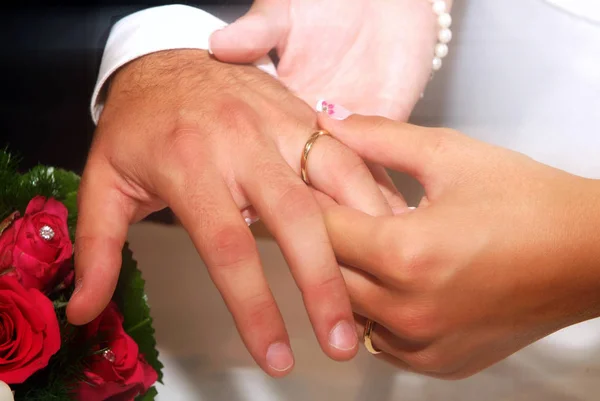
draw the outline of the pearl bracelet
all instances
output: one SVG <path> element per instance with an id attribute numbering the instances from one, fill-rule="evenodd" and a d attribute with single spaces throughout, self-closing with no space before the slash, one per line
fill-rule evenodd
<path id="1" fill-rule="evenodd" d="M 450 29 L 452 22 L 452 18 L 448 11 L 448 8 L 445 0 L 429 0 L 432 5 L 432 9 L 437 17 L 437 24 L 439 28 L 437 39 L 437 43 L 435 47 L 434 56 L 432 64 L 433 71 L 437 71 L 441 69 L 442 65 L 442 61 L 448 54 L 448 44 L 452 38 L 452 32 Z"/>

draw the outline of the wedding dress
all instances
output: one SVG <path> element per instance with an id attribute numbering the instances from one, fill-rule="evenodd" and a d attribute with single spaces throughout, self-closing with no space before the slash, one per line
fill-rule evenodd
<path id="1" fill-rule="evenodd" d="M 546 0 L 551 4 L 570 12 L 575 15 L 584 18 L 588 19 L 593 21 L 600 22 L 600 2 L 593 0 Z"/>
<path id="2" fill-rule="evenodd" d="M 132 246 L 145 250 L 136 254 L 144 268 L 165 368 L 165 386 L 160 387 L 159 400 L 166 401 L 479 401 L 596 401 L 600 396 L 600 319 L 567 328 L 540 341 L 470 379 L 457 382 L 446 382 L 403 372 L 381 362 L 363 351 L 351 362 L 342 364 L 329 361 L 319 349 L 300 299 L 276 245 L 268 240 L 258 240 L 266 271 L 287 323 L 296 357 L 296 369 L 284 380 L 272 380 L 262 373 L 247 354 L 227 312 L 203 268 L 198 265 L 198 258 L 185 232 L 174 228 L 135 226 L 130 237 Z M 522 152 L 540 161 L 583 176 L 600 179 L 600 35 L 599 0 L 474 0 L 455 2 L 452 50 L 443 70 L 435 76 L 414 114 L 414 122 L 430 125 L 443 125 L 458 129 L 476 138 Z M 172 266 L 173 284 L 165 283 L 161 266 Z"/>

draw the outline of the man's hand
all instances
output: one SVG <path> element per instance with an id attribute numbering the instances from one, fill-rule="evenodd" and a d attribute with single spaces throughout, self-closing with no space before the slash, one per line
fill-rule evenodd
<path id="1" fill-rule="evenodd" d="M 321 99 L 342 104 L 358 114 L 379 115 L 406 121 L 430 77 L 438 27 L 430 2 L 425 0 L 256 0 L 249 13 L 224 29 L 214 33 L 211 39 L 211 48 L 216 58 L 226 62 L 245 63 L 257 60 L 275 47 L 279 56 L 278 74 L 282 82 L 313 107 Z"/>
<path id="2" fill-rule="evenodd" d="M 354 116 L 342 122 L 322 117 L 321 124 L 366 159 L 415 176 L 425 186 L 426 196 L 418 209 L 389 217 L 373 217 L 338 205 L 327 209 L 326 223 L 337 258 L 347 266 L 343 271 L 354 309 L 360 315 L 376 322 L 373 342 L 385 358 L 406 369 L 442 378 L 461 378 L 474 374 L 548 334 L 575 323 L 600 316 L 600 183 L 571 175 L 536 162 L 520 154 L 476 141 L 450 130 L 422 128 L 383 119 Z M 363 330 L 365 319 L 360 317 L 359 333 Z"/>
<path id="3" fill-rule="evenodd" d="M 111 297 L 118 279 L 121 251 L 129 225 L 168 205 L 181 220 L 233 315 L 244 342 L 259 365 L 271 375 L 280 376 L 290 371 L 293 360 L 284 323 L 264 276 L 254 240 L 240 212 L 252 206 L 278 241 L 302 294 L 317 337 L 325 353 L 336 360 L 347 360 L 357 352 L 357 340 L 348 296 L 329 241 L 321 212 L 310 190 L 299 177 L 300 160 L 304 144 L 316 127 L 316 113 L 270 76 L 251 66 L 226 65 L 210 58 L 205 51 L 180 50 L 155 53 L 136 60 L 123 67 L 113 78 L 82 180 L 76 243 L 77 288 L 67 310 L 70 321 L 76 324 L 87 323 L 101 312 Z M 375 215 L 390 213 L 389 206 L 366 166 L 358 156 L 331 137 L 324 137 L 316 143 L 309 162 L 309 175 L 313 186 L 341 203 Z"/>

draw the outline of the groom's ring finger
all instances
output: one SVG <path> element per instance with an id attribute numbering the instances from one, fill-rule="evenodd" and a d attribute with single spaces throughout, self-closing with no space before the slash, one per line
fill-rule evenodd
<path id="1" fill-rule="evenodd" d="M 319 130 L 312 134 L 308 140 L 305 145 L 302 153 L 301 164 L 301 177 L 304 182 L 308 185 L 310 185 L 310 180 L 308 175 L 308 171 L 307 167 L 309 154 L 315 142 L 323 135 L 332 135 L 328 131 L 324 130 Z"/>
<path id="2" fill-rule="evenodd" d="M 379 186 L 364 161 L 350 149 L 334 138 L 326 131 L 315 131 L 302 145 L 298 145 L 296 149 L 302 146 L 300 161 L 300 173 L 304 181 L 308 183 L 318 190 L 330 196 L 339 203 L 373 215 L 391 215 L 391 209 Z"/>

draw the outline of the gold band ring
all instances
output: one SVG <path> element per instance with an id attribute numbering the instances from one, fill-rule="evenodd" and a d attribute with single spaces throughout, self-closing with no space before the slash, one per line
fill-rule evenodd
<path id="1" fill-rule="evenodd" d="M 381 351 L 376 350 L 373 345 L 371 337 L 373 330 L 375 326 L 375 322 L 369 319 L 367 319 L 364 330 L 363 339 L 365 347 L 370 354 L 376 355 L 381 353 Z"/>
<path id="2" fill-rule="evenodd" d="M 308 185 L 310 185 L 310 181 L 308 177 L 307 168 L 307 163 L 309 154 L 312 147 L 319 137 L 326 135 L 332 135 L 327 131 L 323 130 L 319 130 L 312 134 L 305 144 L 302 155 L 301 162 L 301 176 L 303 181 Z"/>

